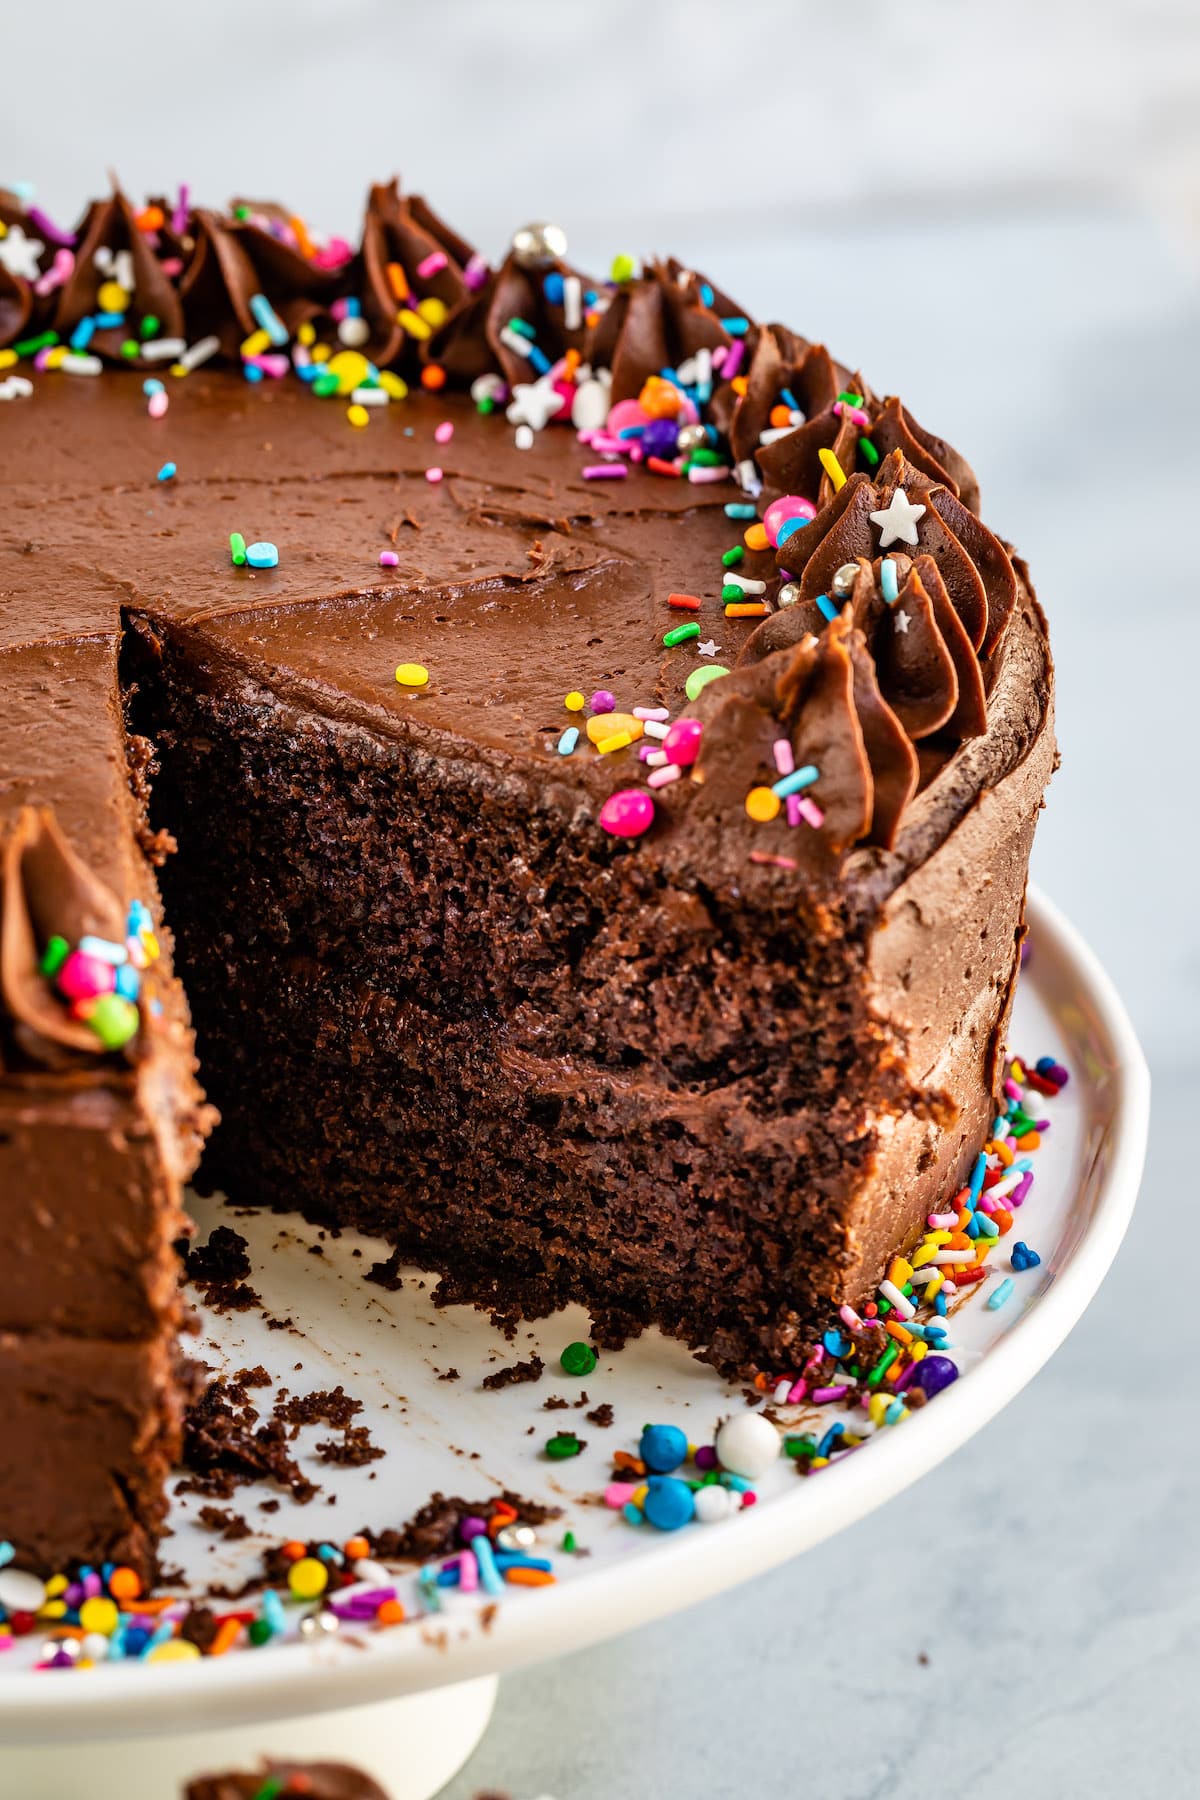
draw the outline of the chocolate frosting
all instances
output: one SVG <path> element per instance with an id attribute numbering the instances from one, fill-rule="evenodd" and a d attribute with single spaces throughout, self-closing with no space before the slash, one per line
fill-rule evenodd
<path id="1" fill-rule="evenodd" d="M 258 1771 L 231 1771 L 194 1778 L 188 1785 L 184 1800 L 253 1800 L 271 1776 L 284 1783 L 278 1790 L 279 1800 L 331 1800 L 389 1800 L 385 1790 L 363 1771 L 347 1764 L 328 1762 L 297 1763 L 267 1759 Z"/>
<path id="2" fill-rule="evenodd" d="M 120 943 L 125 937 L 124 910 L 118 897 L 88 867 L 68 843 L 49 808 L 25 807 L 19 812 L 3 846 L 0 868 L 0 1000 L 18 1050 L 30 1061 L 52 1067 L 63 1066 L 65 1050 L 93 1059 L 106 1054 L 88 1025 L 74 1019 L 38 966 L 49 938 L 57 934 L 74 943 L 89 932 Z"/>
<path id="3" fill-rule="evenodd" d="M 158 336 L 218 337 L 223 355 L 236 361 L 242 340 L 260 327 L 250 300 L 261 293 L 291 335 L 311 321 L 325 337 L 336 301 L 357 300 L 370 333 L 362 350 L 375 365 L 415 373 L 432 360 L 457 384 L 492 371 L 513 387 L 537 378 L 535 369 L 511 346 L 511 320 L 532 328 L 538 349 L 556 373 L 564 356 L 610 374 L 612 402 L 637 399 L 646 381 L 707 351 L 720 353 L 705 416 L 725 435 L 737 464 L 757 463 L 766 502 L 780 492 L 801 495 L 820 507 L 813 521 L 789 537 L 774 561 L 798 589 L 798 605 L 772 610 L 742 648 L 737 670 L 696 709 L 713 724 L 693 780 L 656 800 L 664 822 L 682 814 L 696 785 L 707 784 L 706 805 L 726 786 L 731 810 L 741 818 L 749 786 L 772 775 L 761 759 L 763 732 L 786 728 L 799 756 L 810 739 L 825 750 L 819 801 L 826 823 L 788 838 L 817 846 L 823 868 L 854 842 L 891 844 L 916 786 L 914 741 L 934 745 L 937 765 L 959 744 L 986 731 L 989 674 L 1019 593 L 1008 551 L 977 517 L 978 487 L 970 467 L 952 447 L 920 426 L 895 396 L 882 399 L 829 352 L 778 323 L 760 326 L 703 277 L 672 260 L 651 260 L 628 282 L 596 284 L 560 260 L 530 269 L 512 253 L 473 290 L 466 273 L 476 254 L 420 197 L 403 195 L 396 180 L 370 188 L 359 252 L 324 254 L 292 214 L 266 203 L 236 203 L 231 214 L 159 203 L 151 230 L 118 189 L 86 213 L 69 277 L 51 300 L 54 328 L 64 335 L 94 309 L 105 272 L 97 253 L 128 251 L 134 271 L 129 316 L 119 329 L 96 331 L 92 347 L 113 358 L 150 314 Z M 519 504 L 495 494 L 465 510 L 479 525 L 522 527 L 538 519 L 552 530 L 530 555 L 530 570 L 545 581 L 596 560 L 566 522 L 526 494 Z M 923 510 L 917 545 L 891 551 L 901 595 L 892 607 L 882 598 L 879 532 L 870 515 L 887 508 L 898 489 Z M 28 328 L 46 309 L 29 282 L 0 277 L 0 341 Z M 428 297 L 446 310 L 427 336 L 407 330 L 396 318 L 405 301 Z M 579 279 L 584 303 L 570 326 L 549 274 Z M 845 599 L 846 565 L 857 566 L 851 612 L 826 625 L 829 594 Z M 0 195 L 0 212 L 33 227 L 14 196 Z M 821 454 L 830 450 L 847 478 L 837 488 Z M 797 424 L 772 437 L 780 405 Z M 736 317 L 748 319 L 739 342 L 725 327 Z M 771 578 L 765 603 L 777 608 L 779 583 Z M 725 748 L 720 781 L 713 764 L 717 744 Z M 771 666 L 761 682 L 748 672 L 763 661 Z"/>

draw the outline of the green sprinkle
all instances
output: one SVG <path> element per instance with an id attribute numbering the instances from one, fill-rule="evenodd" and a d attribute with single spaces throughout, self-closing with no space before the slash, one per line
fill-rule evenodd
<path id="1" fill-rule="evenodd" d="M 312 384 L 313 393 L 321 397 L 332 395 L 338 392 L 340 384 L 338 375 L 333 372 L 316 376 Z"/>
<path id="2" fill-rule="evenodd" d="M 41 349 L 55 346 L 59 341 L 58 334 L 52 330 L 46 331 L 35 337 L 22 340 L 14 344 L 13 348 L 18 358 L 30 357 L 36 355 Z"/>
<path id="3" fill-rule="evenodd" d="M 483 395 L 477 403 L 477 411 L 482 415 L 487 415 L 492 413 L 495 409 L 495 401 L 493 397 L 489 395 Z"/>
<path id="4" fill-rule="evenodd" d="M 564 1533 L 561 1545 L 562 1551 L 566 1553 L 574 1553 L 577 1548 L 577 1542 L 576 1537 L 573 1531 L 569 1530 Z"/>
<path id="5" fill-rule="evenodd" d="M 584 1446 L 574 1432 L 560 1432 L 547 1441 L 545 1450 L 548 1457 L 554 1460 L 565 1460 L 579 1455 Z"/>
<path id="6" fill-rule="evenodd" d="M 139 328 L 139 335 L 144 340 L 153 338 L 158 334 L 160 327 L 160 321 L 156 315 L 151 314 L 145 316 L 141 321 Z"/>
<path id="7" fill-rule="evenodd" d="M 716 450 L 705 446 L 700 446 L 691 452 L 689 461 L 702 466 L 727 466 L 727 460 L 723 454 Z"/>
<path id="8" fill-rule="evenodd" d="M 280 1775 L 270 1775 L 262 1783 L 253 1794 L 253 1800 L 278 1800 L 278 1796 L 283 1794 L 287 1785 L 287 1778 Z"/>
<path id="9" fill-rule="evenodd" d="M 596 1351 L 586 1342 L 576 1341 L 567 1345 L 561 1354 L 560 1360 L 563 1370 L 570 1375 L 577 1376 L 589 1375 L 596 1368 L 598 1360 Z"/>
<path id="10" fill-rule="evenodd" d="M 530 341 L 536 339 L 536 329 L 522 318 L 514 317 L 508 321 L 508 328 Z"/>
<path id="11" fill-rule="evenodd" d="M 269 1642 L 273 1634 L 271 1626 L 265 1619 L 258 1618 L 251 1621 L 247 1629 L 251 1644 L 257 1647 Z"/>
<path id="12" fill-rule="evenodd" d="M 793 1436 L 788 1435 L 784 1440 L 784 1450 L 789 1457 L 797 1458 L 815 1455 L 818 1447 L 815 1439 L 811 1435 Z"/>
<path id="13" fill-rule="evenodd" d="M 722 602 L 738 602 L 758 598 L 758 596 L 748 593 L 739 585 L 732 583 L 727 583 L 722 586 L 721 596 Z"/>
<path id="14" fill-rule="evenodd" d="M 869 1373 L 867 1379 L 867 1386 L 877 1387 L 899 1354 L 899 1345 L 893 1341 L 883 1353 L 879 1360 Z M 879 1310 L 882 1312 L 882 1303 Z"/>
<path id="15" fill-rule="evenodd" d="M 244 204 L 240 204 L 233 208 L 233 216 L 240 221 L 244 221 L 250 217 L 250 208 Z"/>
<path id="16" fill-rule="evenodd" d="M 728 668 L 722 665 L 711 663 L 694 669 L 689 675 L 685 683 L 685 693 L 689 701 L 695 701 L 706 686 L 712 681 L 729 674 Z"/>
<path id="17" fill-rule="evenodd" d="M 722 562 L 725 567 L 732 567 L 743 561 L 745 556 L 745 548 L 740 545 L 736 545 L 722 554 Z"/>
<path id="18" fill-rule="evenodd" d="M 691 639 L 698 638 L 700 634 L 700 626 L 698 622 L 692 621 L 676 627 L 664 634 L 662 641 L 665 647 L 672 647 Z"/>
<path id="19" fill-rule="evenodd" d="M 246 544 L 243 534 L 234 531 L 230 536 L 229 542 L 232 561 L 235 566 L 243 566 L 246 562 Z"/>
<path id="20" fill-rule="evenodd" d="M 860 438 L 858 446 L 865 458 L 872 468 L 876 467 L 880 460 L 878 452 L 870 438 Z"/>
<path id="21" fill-rule="evenodd" d="M 863 396 L 849 391 L 845 391 L 838 394 L 838 401 L 844 404 L 849 404 L 860 409 L 863 404 Z"/>
<path id="22" fill-rule="evenodd" d="M 61 936 L 55 935 L 50 938 L 39 964 L 40 973 L 47 978 L 52 978 L 62 966 L 71 950 L 67 940 Z"/>
<path id="23" fill-rule="evenodd" d="M 610 273 L 611 280 L 617 283 L 626 283 L 633 279 L 637 272 L 637 264 L 635 259 L 627 254 L 618 254 L 613 260 Z"/>
<path id="24" fill-rule="evenodd" d="M 139 343 L 132 339 L 126 339 L 120 346 L 120 355 L 127 360 L 132 360 L 138 356 L 140 349 Z"/>
<path id="25" fill-rule="evenodd" d="M 99 1039 L 105 1049 L 113 1050 L 120 1049 L 136 1034 L 140 1023 L 139 1011 L 134 1003 L 115 993 L 104 993 L 95 1001 L 86 1017 L 87 1026 Z"/>

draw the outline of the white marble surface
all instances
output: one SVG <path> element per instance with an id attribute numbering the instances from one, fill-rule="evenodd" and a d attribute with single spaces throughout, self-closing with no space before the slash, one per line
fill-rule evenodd
<path id="1" fill-rule="evenodd" d="M 1080 925 L 1116 975 L 1143 1037 L 1156 1080 L 1150 1161 L 1141 1201 L 1120 1259 L 1088 1314 L 1042 1375 L 976 1440 L 887 1508 L 781 1571 L 645 1631 L 505 1680 L 493 1729 L 446 1799 L 465 1800 L 486 1784 L 568 1800 L 609 1800 L 617 1792 L 730 1799 L 876 1800 L 1121 1797 L 1195 1791 L 1191 1738 L 1200 1665 L 1200 1542 L 1194 1526 L 1199 1460 L 1175 1366 L 1192 1354 L 1191 1304 L 1163 1305 L 1194 1199 L 1190 1134 L 1200 1053 L 1194 840 L 1189 803 L 1200 629 L 1188 537 L 1196 515 L 1194 423 L 1200 398 L 1200 289 L 1155 229 L 1134 215 L 1047 212 L 929 236 L 857 230 L 735 259 L 745 305 L 782 314 L 860 358 L 873 383 L 908 394 L 919 416 L 969 449 L 982 476 L 985 516 L 1028 556 L 1049 615 L 1059 668 L 1062 768 L 1052 787 L 1036 853 L 1036 876 Z M 887 271 L 921 270 L 901 308 L 887 302 Z M 714 241 L 710 263 L 724 275 L 731 257 Z"/>

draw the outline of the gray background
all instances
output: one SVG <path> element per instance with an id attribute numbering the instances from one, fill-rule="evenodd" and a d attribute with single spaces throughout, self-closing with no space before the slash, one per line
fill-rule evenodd
<path id="1" fill-rule="evenodd" d="M 1196 437 L 1200 392 L 1200 4 L 1185 0 L 824 5 L 464 0 L 419 8 L 376 0 L 147 9 L 112 0 L 103 11 L 63 6 L 52 69 L 5 84 L 0 113 L 0 180 L 31 178 L 51 213 L 72 214 L 111 164 L 134 194 L 189 178 L 201 199 L 282 196 L 322 228 L 354 232 L 367 179 L 398 170 L 490 254 L 529 215 L 558 219 L 582 263 L 603 268 L 615 250 L 671 250 L 719 278 L 745 306 L 827 341 L 969 454 L 982 477 L 985 517 L 1028 557 L 1053 627 L 1063 759 L 1035 851 L 1035 875 L 1084 931 L 1117 978 L 1145 1043 L 1156 1085 L 1150 1165 L 1137 1218 L 1113 1274 L 1081 1325 L 1034 1384 L 976 1441 L 885 1510 L 782 1571 L 636 1635 L 506 1680 L 490 1736 L 449 1795 L 462 1800 L 484 1784 L 587 1800 L 619 1792 L 744 1796 L 1092 1796 L 1196 1791 L 1188 1728 L 1200 1666 L 1200 1583 L 1191 1384 L 1179 1378 L 1195 1334 L 1190 1296 L 1193 1090 L 1200 1056 L 1193 799 L 1200 567 Z M 928 1551 L 932 1522 L 952 1527 L 947 1551 Z"/>

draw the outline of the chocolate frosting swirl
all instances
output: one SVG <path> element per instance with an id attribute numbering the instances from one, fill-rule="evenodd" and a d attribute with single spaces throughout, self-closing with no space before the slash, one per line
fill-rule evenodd
<path id="1" fill-rule="evenodd" d="M 259 328 L 249 301 L 261 292 L 291 334 L 327 310 L 348 285 L 342 271 L 324 268 L 253 220 L 239 221 L 202 208 L 193 215 L 193 251 L 178 287 L 190 340 L 215 334 L 227 356 L 236 358 L 241 341 Z"/>
<path id="2" fill-rule="evenodd" d="M 45 946 L 56 933 L 73 943 L 90 933 L 121 943 L 125 936 L 125 911 L 117 895 L 90 870 L 68 843 L 49 809 L 21 808 L 0 854 L 0 1003 L 18 1053 L 35 1064 L 52 1067 L 70 1066 L 78 1053 L 93 1061 L 108 1054 L 87 1025 L 73 1018 L 38 966 Z"/>
<path id="3" fill-rule="evenodd" d="M 420 196 L 402 196 L 396 180 L 371 186 L 353 284 L 361 287 L 363 313 L 372 330 L 365 352 L 378 366 L 416 368 L 433 334 L 451 328 L 456 314 L 471 303 L 472 293 L 464 274 L 475 253 L 471 245 L 448 227 Z M 399 320 L 398 313 L 424 297 L 434 297 L 446 310 L 446 319 L 424 339 L 411 335 Z M 418 274 L 419 266 L 440 253 L 446 265 L 425 277 Z"/>
<path id="4" fill-rule="evenodd" d="M 122 356 L 122 345 L 140 341 L 139 328 L 144 321 L 156 321 L 150 334 L 153 338 L 177 338 L 183 335 L 184 315 L 179 292 L 165 272 L 123 193 L 118 188 L 108 200 L 95 202 L 85 215 L 70 277 L 59 291 L 52 327 L 64 340 L 84 318 L 99 311 L 98 296 L 102 285 L 112 277 L 97 260 L 98 252 L 128 252 L 134 272 L 128 309 L 121 326 L 98 329 L 92 336 L 88 350 L 113 360 L 141 365 L 143 358 Z"/>

